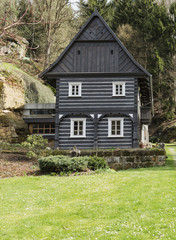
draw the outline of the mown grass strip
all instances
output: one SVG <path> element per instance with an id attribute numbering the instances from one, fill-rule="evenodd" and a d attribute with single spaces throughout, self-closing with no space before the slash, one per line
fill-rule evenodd
<path id="1" fill-rule="evenodd" d="M 167 146 L 168 158 L 166 167 L 159 167 L 115 172 L 111 171 L 101 174 L 86 176 L 64 177 L 53 177 L 49 176 L 13 178 L 0 180 L 0 239 L 103 239 L 138 240 L 145 239 L 175 239 L 176 231 L 176 193 L 175 189 L 176 183 L 176 169 L 171 155 L 170 146 Z"/>

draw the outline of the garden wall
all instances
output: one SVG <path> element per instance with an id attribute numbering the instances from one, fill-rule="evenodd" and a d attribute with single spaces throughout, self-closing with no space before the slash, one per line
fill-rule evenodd
<path id="1" fill-rule="evenodd" d="M 164 149 L 117 149 L 119 150 L 107 151 L 89 151 L 91 152 L 85 151 L 81 151 L 80 155 L 82 156 L 89 155 L 96 155 L 100 157 L 104 157 L 107 161 L 110 168 L 117 170 L 127 169 L 134 168 L 160 166 L 164 166 L 165 164 L 166 157 L 166 153 Z"/>
<path id="2" fill-rule="evenodd" d="M 106 159 L 110 168 L 112 168 L 116 170 L 126 169 L 133 168 L 137 168 L 144 167 L 142 168 L 148 167 L 159 166 L 163 166 L 165 165 L 166 155 L 164 150 L 151 151 L 143 150 L 141 150 L 143 149 L 130 152 L 132 151 L 121 151 L 121 153 L 119 153 L 119 157 L 117 152 L 115 152 L 115 155 L 110 157 L 106 157 Z"/>

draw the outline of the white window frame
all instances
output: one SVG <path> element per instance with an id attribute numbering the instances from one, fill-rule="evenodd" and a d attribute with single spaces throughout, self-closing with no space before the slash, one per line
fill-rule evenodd
<path id="1" fill-rule="evenodd" d="M 112 82 L 112 96 L 125 96 L 125 84 L 127 83 L 123 82 Z M 116 94 L 116 88 L 117 86 L 121 86 L 122 84 L 122 94 Z"/>
<path id="2" fill-rule="evenodd" d="M 108 137 L 124 137 L 124 118 L 108 118 Z M 120 134 L 112 135 L 112 121 L 120 121 Z"/>
<path id="3" fill-rule="evenodd" d="M 80 82 L 70 82 L 68 83 L 69 85 L 69 97 L 81 97 L 82 95 L 82 83 Z M 73 86 L 78 86 L 78 95 L 74 95 L 72 94 L 72 90 Z"/>
<path id="4" fill-rule="evenodd" d="M 73 138 L 86 138 L 86 118 L 74 118 L 70 119 L 70 137 Z M 83 121 L 83 134 L 81 135 L 74 135 L 74 122 L 76 122 L 77 121 Z"/>

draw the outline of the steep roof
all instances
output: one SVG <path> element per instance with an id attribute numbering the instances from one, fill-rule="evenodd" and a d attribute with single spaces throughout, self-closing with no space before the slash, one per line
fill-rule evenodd
<path id="1" fill-rule="evenodd" d="M 68 63 L 67 66 L 64 65 L 63 60 L 67 61 L 68 55 L 70 55 L 70 59 L 74 58 L 72 47 L 75 43 L 79 41 L 83 41 L 87 40 L 87 42 L 97 40 L 97 38 L 101 41 L 114 41 L 119 47 L 119 55 L 122 54 L 119 57 L 119 69 L 115 72 L 120 72 L 122 73 L 127 71 L 139 72 L 144 74 L 146 76 L 151 77 L 151 74 L 146 70 L 135 60 L 116 35 L 97 11 L 95 11 L 90 17 L 84 25 L 79 31 L 69 44 L 62 53 L 53 64 L 52 64 L 45 70 L 39 75 L 39 77 L 43 78 L 47 75 L 46 74 L 52 71 L 56 72 L 75 72 L 71 66 L 75 64 L 70 63 L 70 68 Z M 129 71 L 128 71 L 126 62 L 127 60 L 130 61 L 130 65 L 131 67 Z M 90 30 L 92 26 L 94 29 L 94 31 L 89 32 L 89 28 Z M 99 26 L 95 26 L 98 22 Z M 103 26 L 105 30 L 105 32 L 103 32 L 103 31 Z M 83 72 L 88 72 L 87 70 Z M 101 27 L 102 25 L 102 29 L 101 31 Z"/>

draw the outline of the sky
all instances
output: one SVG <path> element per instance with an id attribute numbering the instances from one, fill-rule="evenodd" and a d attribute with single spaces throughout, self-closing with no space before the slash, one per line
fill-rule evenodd
<path id="1" fill-rule="evenodd" d="M 70 0 L 70 2 L 74 10 L 78 10 L 77 4 L 78 0 Z"/>
<path id="2" fill-rule="evenodd" d="M 74 10 L 78 10 L 77 3 L 78 2 L 80 1 L 77 0 L 70 0 L 70 4 L 71 3 Z"/>

